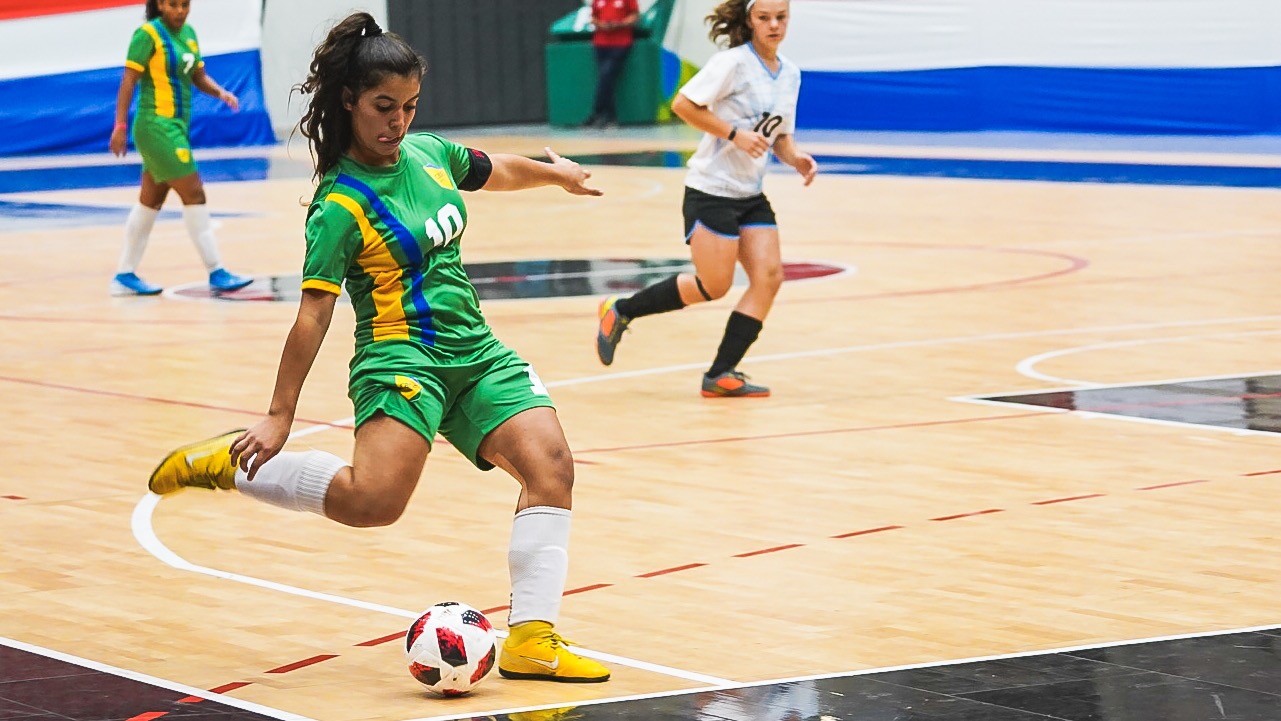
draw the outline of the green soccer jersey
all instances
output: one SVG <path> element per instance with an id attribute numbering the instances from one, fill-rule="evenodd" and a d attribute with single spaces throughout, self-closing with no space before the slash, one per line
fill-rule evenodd
<path id="1" fill-rule="evenodd" d="M 308 212 L 303 286 L 337 294 L 344 282 L 355 309 L 357 350 L 387 340 L 413 341 L 424 346 L 437 362 L 447 364 L 492 336 L 481 313 L 478 296 L 463 267 L 459 247 L 468 216 L 459 188 L 470 174 L 472 150 L 431 134 L 407 135 L 401 145 L 399 162 L 386 168 L 363 165 L 345 156 L 322 178 Z"/>
<path id="2" fill-rule="evenodd" d="M 192 87 L 192 76 L 196 69 L 204 65 L 194 29 L 187 23 L 175 34 L 158 18 L 146 23 L 135 31 L 128 50 L 126 66 L 142 73 L 138 118 L 159 117 L 189 120 L 191 111 Z"/>

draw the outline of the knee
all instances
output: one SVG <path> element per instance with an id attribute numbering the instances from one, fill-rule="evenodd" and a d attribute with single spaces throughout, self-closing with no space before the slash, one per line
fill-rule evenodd
<path id="1" fill-rule="evenodd" d="M 556 505 L 551 501 L 565 502 L 571 497 L 575 478 L 575 470 L 571 452 L 568 447 L 562 446 L 548 452 L 540 472 L 526 476 L 526 490 L 532 500 L 543 499 L 535 505 Z"/>
<path id="2" fill-rule="evenodd" d="M 341 518 L 334 518 L 346 525 L 358 528 L 370 528 L 390 526 L 402 516 L 406 506 L 405 502 L 390 502 L 386 500 L 372 498 L 364 500 L 359 506 L 347 510 Z"/>
<path id="3" fill-rule="evenodd" d="M 784 271 L 781 264 L 775 264 L 764 269 L 749 279 L 751 284 L 776 293 L 784 282 Z"/>
<path id="4" fill-rule="evenodd" d="M 725 277 L 715 277 L 705 278 L 701 276 L 696 276 L 696 280 L 702 293 L 709 301 L 719 299 L 725 296 L 732 285 L 732 275 Z"/>

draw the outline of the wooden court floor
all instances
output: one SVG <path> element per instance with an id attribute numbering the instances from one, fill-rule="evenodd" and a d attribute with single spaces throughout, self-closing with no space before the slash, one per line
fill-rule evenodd
<path id="1" fill-rule="evenodd" d="M 147 474 L 170 447 L 254 422 L 266 406 L 293 304 L 189 299 L 111 299 L 105 290 L 119 251 L 119 213 L 99 222 L 91 209 L 128 207 L 134 187 L 9 193 L 1 201 L 91 208 L 86 219 L 0 226 L 0 412 L 6 417 L 0 459 L 0 637 L 200 689 L 225 688 L 227 697 L 321 721 L 458 717 L 510 709 L 1275 624 L 1281 577 L 1275 540 L 1281 446 L 1276 435 L 967 402 L 973 396 L 1274 372 L 1280 365 L 1281 194 L 1268 189 L 907 177 L 830 172 L 805 189 L 794 175 L 771 175 L 766 188 L 781 221 L 785 259 L 846 267 L 837 277 L 787 283 L 743 369 L 775 391 L 772 399 L 703 400 L 697 392 L 733 298 L 633 324 L 611 368 L 599 366 L 592 345 L 598 296 L 486 302 L 485 312 L 497 335 L 532 362 L 554 396 L 578 463 L 571 570 L 560 629 L 615 670 L 609 684 L 572 686 L 489 680 L 471 697 L 443 702 L 426 696 L 405 671 L 399 634 L 422 607 L 447 599 L 495 609 L 507 604 L 506 543 L 517 486 L 498 472 L 481 474 L 443 443 L 433 453 L 408 513 L 392 528 L 358 531 L 225 495 L 190 491 L 159 502 L 144 491 Z M 603 199 L 582 199 L 554 190 L 470 195 L 465 260 L 681 259 L 680 168 L 594 166 Z M 227 267 L 262 277 L 298 274 L 308 177 L 286 172 L 266 180 L 208 185 Z M 304 392 L 291 446 L 351 455 L 346 365 L 351 347 L 351 312 L 341 310 Z M 159 223 L 141 272 L 172 288 L 201 281 L 200 265 L 178 219 Z M 562 155 L 658 149 L 655 141 L 553 138 Z M 537 154 L 547 137 L 459 136 L 486 150 Z M 827 156 L 858 155 L 868 149 L 832 141 L 816 148 Z M 282 168 L 306 159 L 275 149 Z"/>

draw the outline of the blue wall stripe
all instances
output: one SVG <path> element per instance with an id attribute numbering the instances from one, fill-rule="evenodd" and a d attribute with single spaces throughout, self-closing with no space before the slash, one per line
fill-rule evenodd
<path id="1" fill-rule="evenodd" d="M 1281 132 L 1281 67 L 1210 69 L 1136 69 L 1005 67 L 982 67 L 890 72 L 804 72 L 798 112 L 799 127 L 856 130 L 953 131 L 1012 130 L 1166 134 L 1252 134 Z"/>
<path id="2" fill-rule="evenodd" d="M 119 67 L 65 74 L 5 80 L 0 81 L 0 150 L 0 156 L 64 153 L 106 153 L 109 142 L 117 92 L 124 64 Z M 233 112 L 219 101 L 201 93 L 195 93 L 192 101 L 191 138 L 194 147 L 239 146 L 273 144 L 275 139 L 263 99 L 260 58 L 257 50 L 206 57 L 206 71 L 240 98 L 240 113 Z"/>

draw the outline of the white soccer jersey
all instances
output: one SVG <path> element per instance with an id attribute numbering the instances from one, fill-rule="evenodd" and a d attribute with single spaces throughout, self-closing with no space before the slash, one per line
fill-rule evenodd
<path id="1" fill-rule="evenodd" d="M 715 115 L 740 130 L 754 130 L 766 136 L 772 146 L 778 136 L 793 133 L 801 78 L 800 69 L 780 54 L 778 73 L 772 73 L 750 43 L 716 53 L 700 71 L 681 88 L 680 93 L 696 104 L 710 108 Z M 725 139 L 706 134 L 688 163 L 687 186 L 703 192 L 724 197 L 745 198 L 762 193 L 764 176 L 771 152 L 755 159 Z"/>

